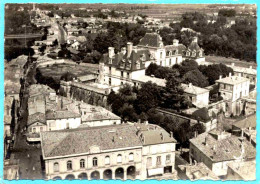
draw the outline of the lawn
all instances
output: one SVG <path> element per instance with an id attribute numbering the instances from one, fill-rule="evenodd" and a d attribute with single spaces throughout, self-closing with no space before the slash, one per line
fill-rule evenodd
<path id="1" fill-rule="evenodd" d="M 207 62 L 209 62 L 217 64 L 221 63 L 225 64 L 230 65 L 233 63 L 236 65 L 234 66 L 247 67 L 249 68 L 251 66 L 256 69 L 257 65 L 255 62 L 250 62 L 242 61 L 238 59 L 232 58 L 227 58 L 219 56 L 205 56 L 206 63 Z"/>

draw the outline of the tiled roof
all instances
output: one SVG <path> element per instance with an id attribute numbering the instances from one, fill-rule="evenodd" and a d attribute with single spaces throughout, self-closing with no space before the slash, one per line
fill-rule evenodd
<path id="1" fill-rule="evenodd" d="M 244 118 L 241 120 L 239 120 L 233 123 L 233 126 L 240 128 L 240 129 L 245 128 L 250 128 L 248 127 L 255 128 L 256 126 L 256 114 L 253 114 L 249 116 Z"/>
<path id="2" fill-rule="evenodd" d="M 214 162 L 220 162 L 224 161 L 235 160 L 242 156 L 241 140 L 237 137 L 232 135 L 229 136 L 228 133 L 212 131 L 209 133 L 204 132 L 206 133 L 201 134 L 197 137 L 189 140 L 195 146 L 204 154 L 210 159 Z M 244 140 L 244 148 L 245 152 L 243 156 L 246 159 L 250 159 L 255 158 L 256 154 L 256 149 L 246 140 Z M 220 138 L 218 139 L 214 136 L 227 136 L 224 138 Z"/>
<path id="3" fill-rule="evenodd" d="M 37 112 L 33 114 L 28 116 L 27 126 L 29 126 L 37 122 L 39 122 L 45 124 L 46 124 L 45 114 L 40 112 Z"/>
<path id="4" fill-rule="evenodd" d="M 49 120 L 61 119 L 76 118 L 81 117 L 81 115 L 77 113 L 69 111 L 63 110 L 59 110 L 61 111 L 47 111 L 46 114 L 46 119 Z"/>
<path id="5" fill-rule="evenodd" d="M 181 85 L 185 93 L 196 95 L 205 93 L 209 92 L 209 90 L 204 88 L 202 88 L 192 85 L 190 85 L 182 83 Z"/>
<path id="6" fill-rule="evenodd" d="M 42 132 L 41 136 L 43 141 L 41 141 L 43 154 L 44 158 L 53 157 L 66 156 L 76 154 L 88 154 L 92 146 L 99 147 L 100 151 L 103 151 L 115 149 L 125 149 L 131 147 L 141 147 L 142 143 L 136 134 L 136 127 L 131 125 L 112 125 L 114 126 L 109 126 L 86 128 L 65 130 L 59 131 Z"/>
<path id="7" fill-rule="evenodd" d="M 200 179 L 203 180 L 209 180 L 207 179 L 214 180 L 218 180 L 219 178 L 203 163 L 201 162 L 194 165 L 179 165 L 178 167 L 182 170 L 186 169 L 186 175 L 187 175 L 189 179 L 196 180 Z"/>
<path id="8" fill-rule="evenodd" d="M 30 97 L 35 95 L 42 94 L 49 95 L 51 93 L 56 93 L 55 90 L 54 90 L 49 87 L 45 85 L 38 84 L 34 84 L 30 86 L 29 89 L 29 95 Z"/>
<path id="9" fill-rule="evenodd" d="M 162 42 L 162 39 L 159 34 L 155 33 L 146 33 L 144 37 L 142 38 L 141 39 L 138 45 L 139 46 L 157 47 L 159 47 L 161 42 Z"/>
<path id="10" fill-rule="evenodd" d="M 253 161 L 241 162 L 237 162 L 227 163 L 227 166 L 230 168 L 236 173 L 240 176 L 241 176 L 243 180 L 255 180 L 256 178 L 256 162 L 254 159 Z"/>
<path id="11" fill-rule="evenodd" d="M 165 79 L 155 78 L 157 77 L 152 77 L 146 75 L 140 76 L 139 76 L 135 78 L 136 77 L 131 78 L 136 81 L 145 83 L 151 81 L 153 83 L 157 84 L 158 86 L 165 87 L 166 85 L 166 81 Z"/>
<path id="12" fill-rule="evenodd" d="M 233 85 L 242 83 L 247 81 L 251 81 L 248 79 L 243 77 L 235 76 L 229 76 L 231 77 L 227 77 L 217 80 L 216 79 L 216 83 L 222 83 L 229 84 Z"/>
<path id="13" fill-rule="evenodd" d="M 253 68 L 248 68 L 236 66 L 228 65 L 228 66 L 232 68 L 234 72 L 243 73 L 253 75 L 257 75 L 257 70 Z"/>
<path id="14" fill-rule="evenodd" d="M 168 143 L 177 143 L 177 141 L 172 137 L 171 137 L 169 133 L 159 126 L 157 125 L 147 124 L 141 123 L 143 124 L 138 123 L 134 125 L 136 126 L 138 131 L 138 135 L 142 141 L 142 138 L 144 138 L 143 145 L 150 145 Z"/>

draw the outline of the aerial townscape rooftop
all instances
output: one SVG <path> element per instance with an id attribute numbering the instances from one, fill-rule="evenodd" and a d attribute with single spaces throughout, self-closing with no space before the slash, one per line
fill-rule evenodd
<path id="1" fill-rule="evenodd" d="M 256 111 L 257 107 L 256 32 L 256 4 L 123 4 L 104 4 L 100 3 L 82 4 L 45 4 L 37 3 L 13 4 L 5 3 L 5 10 L 4 67 L 4 152 L 4 179 L 13 180 L 125 180 L 255 180 L 257 175 L 256 164 L 257 124 Z"/>

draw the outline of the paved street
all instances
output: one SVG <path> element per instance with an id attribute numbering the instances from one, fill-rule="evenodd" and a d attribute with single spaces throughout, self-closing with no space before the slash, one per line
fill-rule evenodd
<path id="1" fill-rule="evenodd" d="M 35 71 L 35 67 L 34 64 L 30 64 L 28 70 L 26 71 L 25 82 L 25 88 L 22 89 L 22 97 L 20 109 L 21 111 L 21 116 L 19 119 L 16 135 L 16 139 L 12 153 L 14 154 L 15 159 L 19 159 L 20 174 L 20 179 L 36 179 L 43 178 L 42 166 L 41 161 L 41 152 L 40 145 L 29 145 L 26 141 L 26 137 L 22 131 L 25 126 L 26 126 L 28 117 L 28 112 L 27 108 L 28 104 L 28 89 L 27 85 L 32 84 L 36 82 L 34 78 Z"/>

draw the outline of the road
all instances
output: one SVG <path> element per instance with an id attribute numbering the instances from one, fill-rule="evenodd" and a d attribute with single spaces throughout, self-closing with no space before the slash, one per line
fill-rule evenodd
<path id="1" fill-rule="evenodd" d="M 62 44 L 66 43 L 66 33 L 62 26 L 61 27 L 58 23 L 57 26 L 58 24 L 59 33 L 58 40 L 59 38 L 59 43 Z"/>
<path id="2" fill-rule="evenodd" d="M 13 150 L 12 149 L 12 154 L 14 154 L 14 158 L 19 160 L 19 178 L 22 179 L 43 179 L 44 177 L 44 173 L 43 169 L 44 165 L 42 160 L 41 157 L 41 149 L 39 144 L 37 145 L 29 145 L 26 140 L 26 136 L 25 136 L 23 131 L 22 131 L 27 123 L 28 115 L 28 109 L 27 111 L 28 103 L 28 85 L 31 84 L 35 83 L 34 74 L 35 76 L 35 64 L 31 63 L 28 68 L 26 72 L 25 81 L 25 86 L 22 90 L 21 104 L 20 109 L 21 114 L 18 121 L 16 129 L 16 138 Z"/>

